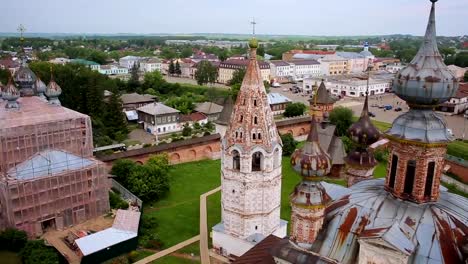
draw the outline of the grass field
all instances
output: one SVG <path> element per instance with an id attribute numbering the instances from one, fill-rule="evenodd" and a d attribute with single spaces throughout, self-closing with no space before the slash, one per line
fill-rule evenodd
<path id="1" fill-rule="evenodd" d="M 144 214 L 152 215 L 157 218 L 159 225 L 155 231 L 164 243 L 164 248 L 167 248 L 192 237 L 199 233 L 199 196 L 204 193 L 215 188 L 220 185 L 220 160 L 206 160 L 196 162 L 181 164 L 172 166 L 170 173 L 171 183 L 171 190 L 169 195 L 164 199 L 152 204 L 146 204 L 144 210 Z M 283 173 L 282 188 L 281 215 L 282 219 L 289 221 L 290 217 L 289 195 L 301 178 L 291 167 L 289 157 L 283 157 Z M 208 197 L 208 226 L 211 227 L 220 222 L 221 218 L 220 192 Z M 185 253 L 199 255 L 199 246 L 197 242 L 179 251 Z M 376 177 L 381 177 L 385 176 L 385 165 L 379 165 L 376 170 Z M 342 185 L 347 185 L 344 179 L 333 179 L 323 178 L 325 181 Z"/>

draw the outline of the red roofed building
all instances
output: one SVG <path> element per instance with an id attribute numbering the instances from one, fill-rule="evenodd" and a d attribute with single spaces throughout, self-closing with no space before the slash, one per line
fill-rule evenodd
<path id="1" fill-rule="evenodd" d="M 459 114 L 465 112 L 468 108 L 468 83 L 460 83 L 459 88 L 457 92 L 454 97 L 450 98 L 450 100 L 437 107 L 438 112 L 439 111 L 448 112 L 456 114 Z"/>
<path id="2" fill-rule="evenodd" d="M 185 124 L 187 123 L 191 126 L 193 126 L 194 123 L 198 123 L 202 125 L 207 123 L 208 121 L 208 120 L 207 116 L 202 113 L 197 112 L 186 115 L 181 115 L 180 118 L 180 122 L 181 124 Z"/>

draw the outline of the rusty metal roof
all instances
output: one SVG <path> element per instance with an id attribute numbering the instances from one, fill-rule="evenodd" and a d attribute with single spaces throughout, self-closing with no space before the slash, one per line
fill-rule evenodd
<path id="1" fill-rule="evenodd" d="M 243 255 L 234 261 L 233 264 L 274 264 L 275 262 L 273 258 L 269 252 L 269 249 L 278 243 L 281 239 L 273 235 L 270 235 L 267 237 L 252 248 Z"/>
<path id="2" fill-rule="evenodd" d="M 379 237 L 396 247 L 401 251 L 411 254 L 410 263 L 461 263 L 467 256 L 462 254 L 461 247 L 467 242 L 463 240 L 468 234 L 468 199 L 448 192 L 442 187 L 439 201 L 433 203 L 419 204 L 400 200 L 394 197 L 384 189 L 384 179 L 362 181 L 348 189 L 352 192 L 344 195 L 328 207 L 324 226 L 312 248 L 314 252 L 342 263 L 356 263 L 359 250 L 358 240 Z"/>

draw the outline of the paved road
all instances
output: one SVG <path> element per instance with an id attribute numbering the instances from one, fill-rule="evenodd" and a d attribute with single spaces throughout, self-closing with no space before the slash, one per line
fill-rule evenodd
<path id="1" fill-rule="evenodd" d="M 211 195 L 221 190 L 221 186 L 218 187 L 208 192 L 201 195 L 200 198 L 200 251 L 201 263 L 204 264 L 208 264 L 210 263 L 210 259 L 208 243 L 208 238 L 207 215 L 206 198 Z"/>
<path id="2" fill-rule="evenodd" d="M 137 264 L 146 264 L 172 253 L 183 248 L 200 240 L 200 235 L 196 235 L 198 236 L 193 237 L 174 246 L 149 256 L 134 263 Z"/>

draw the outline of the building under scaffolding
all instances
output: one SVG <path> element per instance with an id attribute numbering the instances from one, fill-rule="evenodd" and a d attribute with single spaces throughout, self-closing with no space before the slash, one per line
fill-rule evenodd
<path id="1" fill-rule="evenodd" d="M 17 106 L 12 109 L 5 106 L 11 102 L 7 88 L 1 93 L 8 102 L 0 102 L 0 228 L 13 227 L 24 230 L 31 236 L 41 235 L 48 228 L 59 229 L 76 224 L 103 214 L 109 211 L 108 191 L 110 187 L 110 182 L 103 163 L 93 158 L 93 146 L 91 122 L 89 116 L 74 111 L 53 103 L 42 98 L 36 96 L 16 98 Z M 10 83 L 10 91 L 14 88 L 14 84 Z"/>

